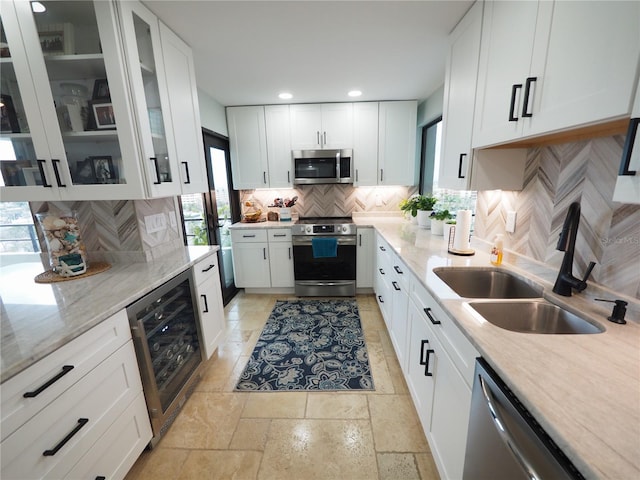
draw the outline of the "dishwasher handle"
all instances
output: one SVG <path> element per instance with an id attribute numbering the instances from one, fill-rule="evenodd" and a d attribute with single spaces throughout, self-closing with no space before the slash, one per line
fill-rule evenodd
<path id="1" fill-rule="evenodd" d="M 494 403 L 490 390 L 487 386 L 481 374 L 478 378 L 482 392 L 493 422 L 499 435 L 526 473 L 527 477 L 532 480 L 543 479 L 535 470 L 529 461 L 525 457 L 523 453 L 518 447 L 513 437 L 509 431 L 505 422 L 501 417 L 497 407 Z"/>

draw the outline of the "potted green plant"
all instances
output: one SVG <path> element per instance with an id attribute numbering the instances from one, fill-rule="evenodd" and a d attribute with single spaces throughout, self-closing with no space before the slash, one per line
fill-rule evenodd
<path id="1" fill-rule="evenodd" d="M 415 219 L 417 212 L 417 206 L 416 195 L 409 198 L 402 200 L 399 205 L 400 210 L 404 212 L 405 218 L 409 220 L 414 220 L 415 224 Z"/>
<path id="2" fill-rule="evenodd" d="M 422 228 L 429 228 L 429 222 L 431 214 L 433 210 L 434 205 L 437 203 L 437 199 L 433 197 L 424 195 L 420 195 L 416 197 L 416 214 L 418 225 Z"/>
<path id="3" fill-rule="evenodd" d="M 444 225 L 446 221 L 454 218 L 454 216 L 446 209 L 434 211 L 431 215 L 431 230 L 433 235 L 443 235 L 444 231 Z"/>

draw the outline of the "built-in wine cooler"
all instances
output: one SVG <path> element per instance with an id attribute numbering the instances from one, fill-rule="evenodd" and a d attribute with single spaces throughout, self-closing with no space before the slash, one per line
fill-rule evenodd
<path id="1" fill-rule="evenodd" d="M 187 270 L 170 281 L 154 290 L 127 308 L 128 315 L 133 337 L 154 437 L 149 446 L 154 446 L 170 425 L 193 390 L 200 376 L 200 367 L 203 361 L 197 313 L 193 306 L 197 304 L 191 270 Z"/>

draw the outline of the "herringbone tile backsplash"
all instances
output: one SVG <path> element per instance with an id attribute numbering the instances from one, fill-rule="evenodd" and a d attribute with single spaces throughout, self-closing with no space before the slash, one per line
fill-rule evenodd
<path id="1" fill-rule="evenodd" d="M 505 234 L 505 247 L 558 269 L 564 253 L 556 250 L 556 245 L 569 205 L 576 200 L 581 203 L 581 216 L 574 260 L 574 275 L 580 278 L 591 260 L 598 262 L 592 274 L 592 280 L 619 293 L 640 298 L 640 206 L 612 202 L 612 197 L 624 142 L 624 136 L 612 136 L 565 144 L 530 149 L 528 153 L 524 189 L 519 192 L 484 191 L 478 193 L 475 227 L 475 235 L 490 242 L 498 232 Z M 505 233 L 505 221 L 508 210 L 517 211 L 517 227 L 514 233 Z"/>

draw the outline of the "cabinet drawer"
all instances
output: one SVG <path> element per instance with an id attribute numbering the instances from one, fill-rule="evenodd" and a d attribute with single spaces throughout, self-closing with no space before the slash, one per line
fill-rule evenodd
<path id="1" fill-rule="evenodd" d="M 261 242 L 268 242 L 267 229 L 232 229 L 231 232 L 232 242 L 254 243 Z"/>
<path id="2" fill-rule="evenodd" d="M 2 461 L 1 477 L 15 479 L 62 478 L 106 431 L 116 418 L 121 415 L 136 396 L 141 393 L 142 389 L 133 343 L 129 341 L 44 409 L 4 440 L 0 446 Z"/>
<path id="3" fill-rule="evenodd" d="M 3 440 L 54 400 L 122 345 L 132 338 L 125 310 L 123 310 L 106 320 L 2 384 L 1 395 L 1 410 L 2 414 L 1 433 Z M 43 388 L 47 383 L 51 386 Z"/>
<path id="4" fill-rule="evenodd" d="M 268 236 L 269 242 L 292 242 L 291 233 L 291 228 L 281 228 L 279 229 L 268 229 Z"/>
<path id="5" fill-rule="evenodd" d="M 201 260 L 193 266 L 195 284 L 199 285 L 211 277 L 218 274 L 218 267 L 217 269 L 218 261 L 217 252 Z"/>
<path id="6" fill-rule="evenodd" d="M 393 278 L 398 284 L 402 291 L 406 291 L 408 295 L 409 287 L 409 280 L 410 274 L 409 270 L 403 262 L 402 262 L 397 254 L 393 253 L 390 257 L 390 267 Z"/>
<path id="7" fill-rule="evenodd" d="M 91 449 L 73 468 L 66 477 L 70 479 L 92 479 L 102 477 L 109 479 L 123 479 L 145 448 L 152 436 L 144 394 L 140 393 L 119 418 L 111 425 L 107 431 L 96 443 Z"/>
<path id="8" fill-rule="evenodd" d="M 473 386 L 475 360 L 479 353 L 454 322 L 444 311 L 417 279 L 413 279 L 411 283 L 410 292 L 411 297 L 423 317 L 429 324 L 435 332 L 449 356 L 458 369 L 469 386 Z"/>

